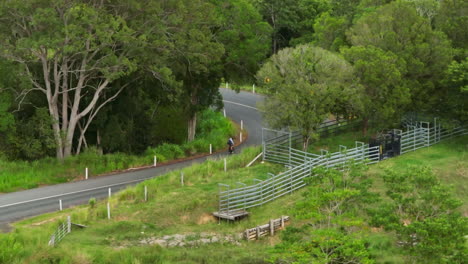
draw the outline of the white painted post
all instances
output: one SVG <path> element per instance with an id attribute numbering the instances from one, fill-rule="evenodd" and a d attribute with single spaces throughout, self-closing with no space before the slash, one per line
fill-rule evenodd
<path id="1" fill-rule="evenodd" d="M 85 179 L 88 179 L 88 169 L 86 166 L 85 173 Z"/>
<path id="2" fill-rule="evenodd" d="M 109 220 L 111 217 L 110 208 L 110 204 L 108 201 L 107 206 L 107 216 Z"/>
<path id="3" fill-rule="evenodd" d="M 226 117 L 226 110 L 224 108 L 223 111 L 224 117 Z"/>
<path id="4" fill-rule="evenodd" d="M 184 186 L 184 174 L 185 173 L 181 172 L 181 185 Z"/>
<path id="5" fill-rule="evenodd" d="M 108 197 L 111 198 L 111 193 L 112 195 L 111 191 L 111 188 L 108 188 Z"/>
<path id="6" fill-rule="evenodd" d="M 147 187 L 145 184 L 144 189 L 144 195 L 145 203 L 148 199 L 146 198 L 148 198 L 147 193 Z"/>
<path id="7" fill-rule="evenodd" d="M 71 217 L 69 216 L 67 216 L 67 233 L 71 233 Z"/>
<path id="8" fill-rule="evenodd" d="M 242 119 L 240 125 L 241 123 L 241 130 L 243 130 L 243 121 Z"/>
<path id="9" fill-rule="evenodd" d="M 209 146 L 210 156 L 212 153 L 212 144 L 210 144 Z"/>
<path id="10" fill-rule="evenodd" d="M 242 132 L 240 132 L 240 140 L 241 144 L 243 139 L 242 138 Z"/>
<path id="11" fill-rule="evenodd" d="M 227 169 L 227 160 L 228 159 L 224 158 L 224 170 L 226 173 Z"/>
<path id="12" fill-rule="evenodd" d="M 60 198 L 59 203 L 59 210 L 62 211 L 63 209 L 62 205 L 62 201 Z"/>
<path id="13" fill-rule="evenodd" d="M 154 159 L 154 165 L 152 166 L 156 167 L 157 165 L 157 157 L 155 154 Z"/>
<path id="14" fill-rule="evenodd" d="M 254 95 L 255 93 L 255 84 L 253 84 L 252 88 Z"/>

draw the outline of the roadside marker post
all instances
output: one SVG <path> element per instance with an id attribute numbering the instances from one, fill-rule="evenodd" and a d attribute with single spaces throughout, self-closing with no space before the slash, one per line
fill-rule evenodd
<path id="1" fill-rule="evenodd" d="M 254 95 L 255 93 L 255 84 L 253 84 L 252 89 Z"/>
<path id="2" fill-rule="evenodd" d="M 226 173 L 227 169 L 227 160 L 228 159 L 224 158 L 224 170 Z"/>
<path id="3" fill-rule="evenodd" d="M 242 130 L 240 133 L 240 140 L 241 144 L 243 139 L 242 138 Z"/>
<path id="4" fill-rule="evenodd" d="M 211 145 L 210 143 L 209 148 L 210 156 L 212 153 L 212 143 Z"/>
<path id="5" fill-rule="evenodd" d="M 154 162 L 153 166 L 156 167 L 157 165 L 157 157 L 155 154 L 154 158 Z"/>
<path id="6" fill-rule="evenodd" d="M 144 189 L 144 195 L 145 203 L 148 199 L 146 198 L 148 198 L 147 191 L 147 187 L 145 184 Z"/>
<path id="7" fill-rule="evenodd" d="M 107 216 L 110 221 L 111 215 L 110 208 L 110 204 L 108 201 L 107 206 Z"/>
<path id="8" fill-rule="evenodd" d="M 59 203 L 59 210 L 62 211 L 63 209 L 62 205 L 62 201 L 60 198 Z"/>
<path id="9" fill-rule="evenodd" d="M 181 185 L 184 186 L 184 174 L 185 173 L 181 172 L 181 177 L 180 175 L 181 179 Z"/>
<path id="10" fill-rule="evenodd" d="M 111 189 L 112 188 L 108 188 L 108 197 L 111 198 L 111 193 L 112 195 Z"/>
<path id="11" fill-rule="evenodd" d="M 241 130 L 243 130 L 243 121 L 242 119 L 240 125 L 241 123 Z"/>
<path id="12" fill-rule="evenodd" d="M 88 167 L 86 167 L 85 170 L 85 178 L 87 181 L 88 177 Z"/>

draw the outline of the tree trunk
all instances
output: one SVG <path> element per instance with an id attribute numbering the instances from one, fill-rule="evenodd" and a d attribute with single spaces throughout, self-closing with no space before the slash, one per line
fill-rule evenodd
<path id="1" fill-rule="evenodd" d="M 363 128 L 362 132 L 365 137 L 367 134 L 368 128 L 368 124 L 369 118 L 367 117 L 366 116 L 363 120 L 363 125 L 362 130 Z"/>
<path id="2" fill-rule="evenodd" d="M 195 112 L 190 118 L 188 122 L 188 140 L 189 142 L 194 140 L 195 138 L 196 129 L 197 119 L 197 113 Z"/>
<path id="3" fill-rule="evenodd" d="M 303 151 L 307 151 L 308 145 L 310 140 L 310 136 L 303 136 Z"/>

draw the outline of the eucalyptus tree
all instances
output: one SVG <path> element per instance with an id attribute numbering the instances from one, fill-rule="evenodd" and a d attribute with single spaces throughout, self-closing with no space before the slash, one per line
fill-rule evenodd
<path id="1" fill-rule="evenodd" d="M 261 110 L 269 125 L 275 128 L 282 128 L 287 127 L 300 131 L 303 141 L 303 149 L 307 149 L 310 139 L 318 136 L 317 131 L 320 125 L 329 115 L 335 111 L 339 103 L 346 104 L 352 109 L 358 109 L 360 105 L 361 87 L 357 85 L 353 68 L 347 61 L 335 54 L 320 48 L 309 45 L 301 45 L 295 48 L 286 48 L 271 57 L 264 65 L 257 74 L 258 82 L 263 83 L 270 95 L 266 98 Z"/>
<path id="2" fill-rule="evenodd" d="M 25 96 L 32 91 L 38 91 L 46 98 L 48 111 L 53 120 L 53 129 L 56 145 L 56 155 L 59 159 L 72 155 L 73 141 L 78 123 L 84 117 L 92 118 L 105 105 L 115 98 L 125 86 L 113 87 L 113 81 L 136 70 L 135 49 L 139 41 L 134 30 L 128 27 L 123 18 L 106 10 L 101 1 L 47 1 L 35 0 L 27 1 L 11 0 L 3 3 L 1 7 L 1 34 L 2 56 L 21 65 L 24 69 L 23 73 L 30 81 L 30 87 L 20 92 Z"/>

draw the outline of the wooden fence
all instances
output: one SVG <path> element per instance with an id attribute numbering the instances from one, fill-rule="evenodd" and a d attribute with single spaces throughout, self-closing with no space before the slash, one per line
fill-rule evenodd
<path id="1" fill-rule="evenodd" d="M 268 224 L 263 225 L 252 228 L 246 229 L 244 232 L 244 238 L 247 240 L 256 240 L 262 237 L 269 235 L 274 235 L 275 231 L 284 228 L 286 222 L 290 220 L 290 216 L 282 216 L 281 218 L 277 219 L 270 220 Z"/>

